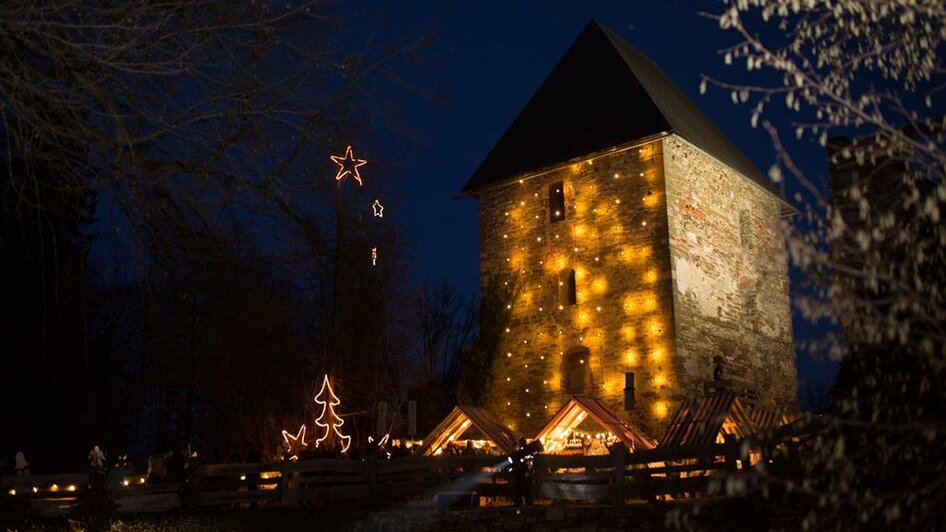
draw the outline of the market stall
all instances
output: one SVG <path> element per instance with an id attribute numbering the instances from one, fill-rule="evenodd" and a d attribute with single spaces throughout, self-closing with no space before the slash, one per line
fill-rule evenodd
<path id="1" fill-rule="evenodd" d="M 619 417 L 600 399 L 583 396 L 573 396 L 555 415 L 537 435 L 536 439 L 541 440 L 547 452 L 557 454 L 607 454 L 609 447 L 621 441 L 631 451 L 654 448 L 654 442 L 637 427 Z"/>
<path id="2" fill-rule="evenodd" d="M 472 452 L 479 454 L 509 454 L 516 450 L 518 438 L 512 431 L 500 423 L 484 408 L 458 405 L 424 439 L 418 454 L 425 456 L 433 456 L 451 452 L 455 453 Z"/>

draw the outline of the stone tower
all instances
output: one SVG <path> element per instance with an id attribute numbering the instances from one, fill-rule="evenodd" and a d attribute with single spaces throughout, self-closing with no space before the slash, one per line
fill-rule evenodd
<path id="1" fill-rule="evenodd" d="M 713 378 L 714 357 L 723 356 L 725 380 L 790 408 L 796 404 L 796 381 L 786 259 L 779 219 L 792 211 L 771 183 L 654 63 L 595 21 L 591 21 L 471 177 L 462 192 L 480 200 L 481 283 L 510 283 L 517 288 L 501 350 L 496 354 L 485 407 L 514 430 L 528 436 L 536 432 L 572 394 L 594 395 L 656 436 L 669 413 L 681 399 L 703 393 L 704 384 Z M 625 387 L 632 383 L 636 393 L 632 410 L 625 412 Z"/>

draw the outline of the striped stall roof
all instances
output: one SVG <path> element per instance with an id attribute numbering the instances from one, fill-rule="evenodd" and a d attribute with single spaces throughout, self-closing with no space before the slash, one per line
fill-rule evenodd
<path id="1" fill-rule="evenodd" d="M 701 398 L 684 401 L 676 410 L 663 436 L 658 443 L 659 448 L 677 447 L 688 445 L 702 445 L 715 443 L 721 434 L 732 434 L 740 439 L 757 431 L 748 409 L 735 392 L 716 392 Z"/>
<path id="2" fill-rule="evenodd" d="M 790 423 L 792 419 L 784 410 L 778 407 L 758 405 L 751 409 L 750 416 L 755 426 L 755 429 L 759 431 L 775 428 Z"/>
<path id="3" fill-rule="evenodd" d="M 655 445 L 654 441 L 643 433 L 640 429 L 617 416 L 609 407 L 599 399 L 585 396 L 572 396 L 570 400 L 566 403 L 537 435 L 535 439 L 557 439 L 580 424 L 587 417 L 593 420 L 603 428 L 617 437 L 632 451 L 643 449 L 652 449 Z"/>
<path id="4" fill-rule="evenodd" d="M 417 453 L 423 456 L 434 455 L 451 441 L 458 440 L 469 428 L 474 427 L 495 444 L 508 454 L 516 450 L 518 443 L 518 437 L 509 429 L 496 420 L 488 411 L 480 407 L 457 405 L 431 432 L 423 441 L 425 441 Z"/>

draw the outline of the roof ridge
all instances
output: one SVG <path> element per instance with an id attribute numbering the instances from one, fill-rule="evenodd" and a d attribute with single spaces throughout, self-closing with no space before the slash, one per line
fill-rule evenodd
<path id="1" fill-rule="evenodd" d="M 592 18 L 490 151 L 463 188 L 462 194 L 473 195 L 484 186 L 504 182 L 516 176 L 663 132 L 672 131 L 784 202 L 779 190 L 742 151 L 656 63 L 596 19 Z"/>

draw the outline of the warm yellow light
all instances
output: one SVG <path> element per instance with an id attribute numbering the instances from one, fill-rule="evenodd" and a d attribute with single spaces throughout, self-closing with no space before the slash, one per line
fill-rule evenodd
<path id="1" fill-rule="evenodd" d="M 661 348 L 656 348 L 651 352 L 652 357 L 655 362 L 659 362 L 663 360 L 664 356 L 664 352 Z"/>
<path id="2" fill-rule="evenodd" d="M 625 325 L 622 329 L 623 334 L 626 341 L 633 341 L 636 337 L 636 330 L 633 326 L 629 325 Z"/>
<path id="3" fill-rule="evenodd" d="M 646 282 L 651 284 L 656 282 L 658 278 L 658 272 L 654 269 L 650 269 L 644 274 L 643 279 Z"/>
<path id="4" fill-rule="evenodd" d="M 123 479 L 122 481 L 122 485 L 126 487 L 130 485 L 130 483 L 128 479 Z"/>
<path id="5" fill-rule="evenodd" d="M 8 494 L 11 496 L 15 496 L 16 494 L 16 490 L 11 488 L 11 489 L 8 490 Z"/>
<path id="6" fill-rule="evenodd" d="M 637 365 L 638 361 L 638 356 L 635 350 L 630 349 L 625 353 L 625 357 L 627 364 L 633 366 Z"/>
<path id="7" fill-rule="evenodd" d="M 658 201 L 658 195 L 649 191 L 646 195 L 642 197 L 643 204 L 647 207 L 653 207 L 657 205 Z"/>
<path id="8" fill-rule="evenodd" d="M 72 492 L 76 490 L 76 486 L 74 485 L 68 485 L 66 488 L 67 491 Z"/>
<path id="9" fill-rule="evenodd" d="M 652 297 L 648 297 L 644 299 L 643 309 L 647 311 L 652 311 L 656 309 L 656 300 Z"/>
<path id="10" fill-rule="evenodd" d="M 55 483 L 50 486 L 50 491 L 55 492 L 59 490 L 59 486 Z"/>
<path id="11" fill-rule="evenodd" d="M 666 376 L 662 373 L 658 373 L 654 376 L 653 380 L 655 386 L 660 387 L 664 386 L 667 384 L 667 380 Z"/>
<path id="12" fill-rule="evenodd" d="M 575 267 L 575 278 L 577 282 L 583 281 L 587 274 L 587 269 L 581 265 Z"/>
<path id="13" fill-rule="evenodd" d="M 654 413 L 657 418 L 662 418 L 666 417 L 669 412 L 669 408 L 668 404 L 664 401 L 657 401 L 654 405 L 653 410 L 654 408 Z"/>
<path id="14" fill-rule="evenodd" d="M 574 227 L 574 233 L 575 237 L 581 238 L 582 237 L 586 234 L 587 230 L 586 226 L 582 224 L 576 224 Z"/>
<path id="15" fill-rule="evenodd" d="M 38 493 L 39 492 L 39 488 L 37 486 L 33 486 L 32 488 L 32 492 L 34 493 Z"/>
<path id="16" fill-rule="evenodd" d="M 602 276 L 594 279 L 591 286 L 593 293 L 600 295 L 607 291 L 608 285 L 606 278 Z"/>
<path id="17" fill-rule="evenodd" d="M 240 476 L 240 480 L 243 481 L 247 480 L 246 479 L 246 475 L 244 474 Z"/>
<path id="18" fill-rule="evenodd" d="M 621 251 L 621 256 L 623 260 L 629 263 L 639 263 L 647 259 L 651 256 L 652 250 L 650 246 L 642 245 L 640 246 L 626 246 Z"/>
<path id="19" fill-rule="evenodd" d="M 659 335 L 663 333 L 663 325 L 660 320 L 655 318 L 648 321 L 647 329 L 649 334 L 653 336 Z"/>

